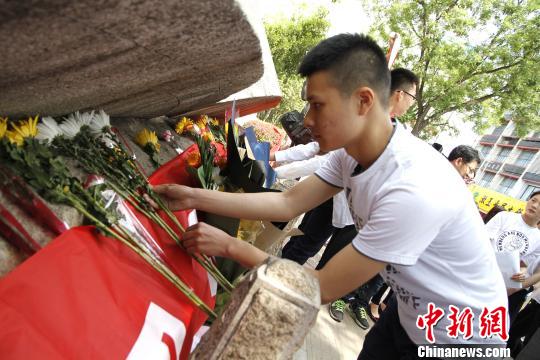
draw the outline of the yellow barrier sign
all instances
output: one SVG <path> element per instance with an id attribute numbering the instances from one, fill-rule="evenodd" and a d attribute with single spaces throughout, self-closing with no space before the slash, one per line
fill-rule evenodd
<path id="1" fill-rule="evenodd" d="M 481 212 L 485 214 L 490 210 L 496 205 L 502 206 L 505 210 L 517 213 L 521 213 L 525 210 L 526 203 L 525 201 L 519 200 L 493 190 L 479 186 L 479 185 L 474 184 L 469 186 L 470 191 L 473 193 L 474 200 Z"/>

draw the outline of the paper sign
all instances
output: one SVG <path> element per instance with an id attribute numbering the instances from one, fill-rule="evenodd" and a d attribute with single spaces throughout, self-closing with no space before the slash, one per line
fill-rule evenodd
<path id="1" fill-rule="evenodd" d="M 495 253 L 498 265 L 504 279 L 506 287 L 509 288 L 518 289 L 522 287 L 521 283 L 511 279 L 512 276 L 520 272 L 520 255 L 518 250 L 510 252 L 497 252 Z"/>

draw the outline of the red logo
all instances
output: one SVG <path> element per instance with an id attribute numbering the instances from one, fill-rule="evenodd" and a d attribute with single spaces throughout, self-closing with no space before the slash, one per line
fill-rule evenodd
<path id="1" fill-rule="evenodd" d="M 490 311 L 486 308 L 484 308 L 480 316 L 480 336 L 483 338 L 492 337 L 490 336 L 498 335 L 505 342 L 508 338 L 508 334 L 507 317 L 506 310 L 503 306 L 493 309 L 495 310 Z"/>
<path id="2" fill-rule="evenodd" d="M 508 338 L 508 329 L 506 308 L 502 306 L 489 311 L 488 308 L 484 308 L 479 318 L 479 334 L 481 338 L 486 338 L 497 335 L 505 342 Z M 448 318 L 451 324 L 446 327 L 448 337 L 456 339 L 461 333 L 464 340 L 472 338 L 474 331 L 474 314 L 469 306 L 462 310 L 450 304 Z M 418 315 L 416 323 L 417 327 L 426 331 L 425 338 L 430 343 L 435 343 L 435 338 L 433 329 L 443 317 L 445 312 L 442 308 L 438 308 L 434 304 L 430 302 L 427 307 L 427 313 L 424 315 Z"/>
<path id="3" fill-rule="evenodd" d="M 440 320 L 444 315 L 444 310 L 435 306 L 431 301 L 428 305 L 428 313 L 422 316 L 420 314 L 417 319 L 416 324 L 419 329 L 426 329 L 426 338 L 428 342 L 433 343 L 435 342 L 435 338 L 433 332 L 433 328 Z"/>
<path id="4" fill-rule="evenodd" d="M 467 307 L 462 311 L 460 313 L 459 308 L 453 305 L 449 305 L 450 313 L 447 318 L 450 320 L 450 325 L 446 327 L 448 336 L 452 338 L 457 338 L 460 333 L 463 334 L 463 339 L 468 339 L 472 337 L 473 333 L 473 323 L 474 315 L 471 308 Z"/>

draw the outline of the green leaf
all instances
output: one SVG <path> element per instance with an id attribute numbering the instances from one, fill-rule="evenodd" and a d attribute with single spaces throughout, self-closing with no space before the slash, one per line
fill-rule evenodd
<path id="1" fill-rule="evenodd" d="M 206 175 L 203 167 L 201 166 L 196 170 L 197 174 L 197 175 L 202 187 L 206 189 L 207 188 L 207 184 Z"/>

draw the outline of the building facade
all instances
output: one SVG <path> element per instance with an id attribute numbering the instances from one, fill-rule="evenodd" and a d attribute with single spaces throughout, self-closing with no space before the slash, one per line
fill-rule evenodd
<path id="1" fill-rule="evenodd" d="M 540 131 L 532 131 L 522 138 L 517 136 L 514 123 L 510 121 L 506 124 L 495 128 L 491 133 L 481 137 L 476 147 L 480 153 L 483 160 L 475 179 L 477 184 L 522 200 L 526 200 L 532 192 L 540 190 Z"/>

